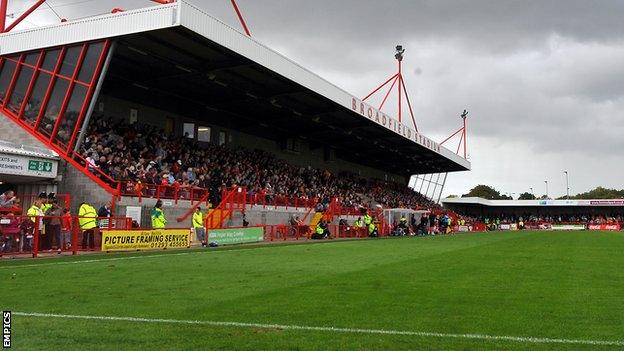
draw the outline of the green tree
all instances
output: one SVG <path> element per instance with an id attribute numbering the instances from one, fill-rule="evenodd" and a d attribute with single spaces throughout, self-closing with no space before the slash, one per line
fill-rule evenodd
<path id="1" fill-rule="evenodd" d="M 458 196 L 456 195 L 449 195 L 445 198 L 458 198 Z"/>
<path id="2" fill-rule="evenodd" d="M 484 185 L 478 185 L 473 188 L 466 194 L 462 195 L 462 197 L 478 197 L 486 199 L 495 200 L 502 199 L 501 195 L 499 191 L 490 186 Z"/>
<path id="3" fill-rule="evenodd" d="M 607 199 L 624 198 L 624 190 L 609 189 L 600 186 L 587 192 L 578 194 L 569 198 L 576 199 Z M 561 197 L 565 199 L 565 196 Z"/>
<path id="4" fill-rule="evenodd" d="M 523 192 L 525 193 L 520 194 L 518 199 L 521 200 L 534 200 L 536 199 L 534 195 L 528 192 Z"/>

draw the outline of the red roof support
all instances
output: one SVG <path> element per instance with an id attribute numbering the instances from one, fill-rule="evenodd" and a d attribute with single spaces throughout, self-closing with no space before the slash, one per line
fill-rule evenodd
<path id="1" fill-rule="evenodd" d="M 385 86 L 392 81 L 394 81 L 385 95 L 380 105 L 379 110 L 383 107 L 387 99 L 396 84 L 398 99 L 397 103 L 398 105 L 398 119 L 399 123 L 402 123 L 402 107 L 403 95 L 405 98 L 409 111 L 415 129 L 418 133 L 418 128 L 415 119 L 408 93 L 402 74 L 402 64 L 403 54 L 405 50 L 400 45 L 396 47 L 397 53 L 394 55 L 398 62 L 398 71 L 382 84 L 376 88 L 362 99 L 362 101 L 366 101 L 370 97 L 376 93 Z"/>
<path id="2" fill-rule="evenodd" d="M 251 34 L 239 8 L 235 0 L 231 0 L 231 2 L 237 15 L 240 22 L 247 36 L 251 37 Z"/>
<path id="3" fill-rule="evenodd" d="M 8 4 L 8 0 L 0 0 L 0 33 L 5 31 L 6 20 Z"/>
<path id="4" fill-rule="evenodd" d="M 33 5 L 14 21 L 10 25 L 5 28 L 6 15 L 6 11 L 8 6 L 8 0 L 1 0 L 2 2 L 0 6 L 0 15 L 2 18 L 0 21 L 0 27 L 2 30 L 2 32 L 8 32 L 18 25 L 33 12 L 47 0 L 39 0 Z"/>
<path id="5" fill-rule="evenodd" d="M 466 120 L 468 113 L 465 109 L 460 116 L 463 121 L 462 127 L 438 144 L 442 145 L 452 138 L 458 134 L 460 135 L 459 143 L 457 147 L 456 153 L 458 156 L 461 147 L 463 144 L 463 158 L 467 160 L 467 141 L 466 143 L 467 135 L 467 124 Z"/>

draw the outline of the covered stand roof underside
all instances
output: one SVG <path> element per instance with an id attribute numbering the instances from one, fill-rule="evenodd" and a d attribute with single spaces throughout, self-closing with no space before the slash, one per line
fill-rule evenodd
<path id="1" fill-rule="evenodd" d="M 247 133 L 279 141 L 294 137 L 302 139 L 320 147 L 328 146 L 335 150 L 338 158 L 403 175 L 465 170 L 459 165 L 368 120 L 322 96 L 283 77 L 244 57 L 182 27 L 177 27 L 119 37 L 105 83 L 103 93 Z"/>

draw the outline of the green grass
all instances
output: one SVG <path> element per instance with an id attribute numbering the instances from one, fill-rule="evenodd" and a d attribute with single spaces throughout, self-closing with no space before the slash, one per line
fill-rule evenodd
<path id="1" fill-rule="evenodd" d="M 0 261 L 1 308 L 5 310 L 80 315 L 115 316 L 257 323 L 434 332 L 444 333 L 618 341 L 624 341 L 624 233 L 584 232 L 505 232 L 461 235 L 429 238 L 409 238 L 349 241 L 299 245 L 270 245 L 254 248 L 240 247 L 228 250 L 213 250 L 137 254 L 141 258 L 65 264 L 55 263 L 131 256 L 127 255 L 105 255 L 34 260 Z M 595 350 L 615 350 L 623 347 L 479 340 L 457 338 L 362 334 L 280 329 L 50 318 L 13 315 L 13 350 L 197 350 Z"/>

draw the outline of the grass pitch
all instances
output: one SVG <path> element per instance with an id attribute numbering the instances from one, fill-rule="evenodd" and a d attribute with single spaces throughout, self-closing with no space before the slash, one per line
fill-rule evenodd
<path id="1" fill-rule="evenodd" d="M 0 262 L 1 308 L 15 312 L 85 316 L 87 319 L 13 314 L 12 337 L 14 350 L 433 350 L 624 350 L 624 233 L 594 232 L 499 232 L 438 237 L 326 242 L 300 245 L 269 245 L 262 247 L 93 256 Z M 142 320 L 91 319 L 93 316 L 146 318 Z M 221 325 L 212 322 L 256 323 L 252 325 Z M 315 329 L 310 327 L 332 327 L 345 329 Z"/>

